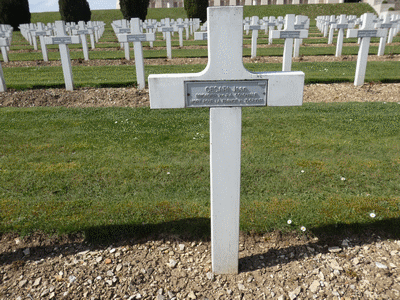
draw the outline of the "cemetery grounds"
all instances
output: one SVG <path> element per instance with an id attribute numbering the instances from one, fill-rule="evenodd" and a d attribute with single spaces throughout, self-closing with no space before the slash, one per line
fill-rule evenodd
<path id="1" fill-rule="evenodd" d="M 252 182 L 265 177 L 273 181 L 281 172 L 272 164 L 243 170 L 255 173 L 243 179 L 244 206 L 241 215 L 243 226 L 240 241 L 240 273 L 236 275 L 212 275 L 210 267 L 209 226 L 207 197 L 208 181 L 207 163 L 193 158 L 208 159 L 207 113 L 203 111 L 176 116 L 170 112 L 150 119 L 148 91 L 134 88 L 134 61 L 123 60 L 123 52 L 110 32 L 103 37 L 89 62 L 82 60 L 80 48 L 71 46 L 76 87 L 71 93 L 62 88 L 61 70 L 56 48 L 50 51 L 51 62 L 46 63 L 22 41 L 19 48 L 10 52 L 11 63 L 2 63 L 9 91 L 0 95 L 0 108 L 11 116 L 7 121 L 13 123 L 15 118 L 37 113 L 33 126 L 44 126 L 48 120 L 59 131 L 65 130 L 63 120 L 72 128 L 97 114 L 103 117 L 86 124 L 90 130 L 103 127 L 104 139 L 120 161 L 126 162 L 122 151 L 112 146 L 119 143 L 126 145 L 135 142 L 131 118 L 139 120 L 151 132 L 149 123 L 156 122 L 160 128 L 171 119 L 177 122 L 182 135 L 202 144 L 185 148 L 196 167 L 186 174 L 187 163 L 174 170 L 183 174 L 175 180 L 191 177 L 195 183 L 168 188 L 169 176 L 175 176 L 171 162 L 179 165 L 175 150 L 165 150 L 166 162 L 154 163 L 146 141 L 141 151 L 131 154 L 145 157 L 137 173 L 156 171 L 153 175 L 135 175 L 138 180 L 148 180 L 156 189 L 166 187 L 167 195 L 175 196 L 173 189 L 191 189 L 186 195 L 194 198 L 193 208 L 180 208 L 180 201 L 169 202 L 163 199 L 145 209 L 146 203 L 129 205 L 118 197 L 122 207 L 107 205 L 107 196 L 94 208 L 92 216 L 80 212 L 85 206 L 78 193 L 70 200 L 65 186 L 56 179 L 47 196 L 38 189 L 21 181 L 22 197 L 33 197 L 35 203 L 28 205 L 32 212 L 28 212 L 19 204 L 9 200 L 16 190 L 1 200 L 2 222 L 0 250 L 0 299 L 140 299 L 295 299 L 396 299 L 400 298 L 399 183 L 399 155 L 384 155 L 387 149 L 370 146 L 361 136 L 367 135 L 371 144 L 381 135 L 389 134 L 379 142 L 389 144 L 390 153 L 398 153 L 399 144 L 394 141 L 399 132 L 400 85 L 399 81 L 400 41 L 398 36 L 382 58 L 370 54 L 365 85 L 356 88 L 352 83 L 358 47 L 354 40 L 344 45 L 347 52 L 340 58 L 334 58 L 334 49 L 316 32 L 305 42 L 303 56 L 294 60 L 293 71 L 306 66 L 306 84 L 304 94 L 303 117 L 299 117 L 293 109 L 277 109 L 279 113 L 267 112 L 270 150 L 292 154 L 301 148 L 318 149 L 333 147 L 332 155 L 340 158 L 331 162 L 299 152 L 299 159 L 285 161 L 283 156 L 271 155 L 271 159 L 279 159 L 278 167 L 297 173 L 285 176 L 303 180 L 301 176 L 312 174 L 303 186 L 294 180 L 287 185 L 299 185 L 298 190 L 310 189 L 310 196 L 305 192 L 299 197 L 284 194 L 285 185 L 276 183 L 259 189 Z M 145 46 L 146 75 L 154 73 L 200 72 L 207 63 L 206 44 L 189 43 L 181 49 L 174 46 L 172 61 L 163 58 L 163 46 L 161 42 L 153 51 Z M 67 157 L 59 163 L 51 162 L 53 170 L 40 163 L 40 157 L 33 157 L 28 165 L 46 177 L 46 173 L 76 167 L 71 157 L 88 147 L 83 140 L 77 140 L 66 146 L 46 144 L 22 143 L 20 151 L 32 156 L 32 147 L 42 154 L 58 152 Z M 266 115 L 251 110 L 244 112 L 242 164 L 257 165 L 261 158 L 250 154 L 258 150 L 250 144 L 262 144 L 267 142 L 245 126 L 263 131 L 247 118 L 255 118 L 255 123 L 265 121 Z M 245 42 L 244 63 L 249 70 L 280 70 L 282 45 L 277 41 L 273 45 L 259 44 L 260 55 L 255 59 L 249 59 L 249 44 Z M 102 187 L 109 180 L 108 193 L 125 175 L 113 175 L 114 169 L 105 164 L 92 174 Z M 326 213 L 313 222 L 309 220 L 317 215 L 306 211 L 313 210 L 313 196 L 326 200 L 326 206 L 315 210 Z M 323 131 L 316 141 L 317 146 L 301 141 L 308 130 Z M 172 141 L 177 149 L 186 143 L 182 140 L 164 136 L 161 143 L 164 150 Z M 60 197 L 42 212 L 38 197 Z M 362 147 L 371 147 L 371 152 L 386 158 L 384 163 L 362 152 Z M 143 220 L 143 226 L 122 225 L 128 217 Z M 275 194 L 268 203 L 255 200 L 268 194 L 269 189 Z M 125 143 L 119 136 L 111 137 L 116 130 L 127 130 Z M 24 213 L 21 220 L 12 221 L 14 210 Z M 311 124 L 303 130 L 294 130 L 307 122 L 298 118 L 310 119 Z M 128 185 L 124 191 L 117 187 L 120 193 L 135 193 L 134 187 Z M 345 150 L 353 138 L 361 144 Z M 71 213 L 57 211 L 57 204 L 69 209 Z M 151 216 L 132 216 L 127 209 Z M 279 143 L 273 133 L 283 135 L 284 142 Z M 365 185 L 367 192 L 361 193 L 357 181 Z M 359 161 L 351 157 L 358 152 L 364 155 Z M 51 225 L 58 226 L 58 234 L 52 235 Z M 269 212 L 272 221 L 263 218 L 262 212 Z M 336 200 L 333 195 L 337 189 L 343 189 Z M 288 120 L 298 122 L 284 129 Z M 61 116 L 62 121 L 52 120 L 54 114 Z M 37 139 L 37 133 L 31 132 L 29 139 Z M 134 113 L 123 108 L 139 108 Z M 93 195 L 101 196 L 101 190 L 93 191 Z M 353 217 L 347 223 L 343 214 Z M 330 186 L 321 193 L 319 186 Z M 31 76 L 42 69 L 43 75 Z M 184 129 L 189 122 L 191 133 Z M 104 217 L 99 224 L 93 220 Z M 77 183 L 86 181 L 76 177 Z M 377 45 L 372 43 L 372 53 Z M 153 195 L 148 189 L 144 194 Z"/>

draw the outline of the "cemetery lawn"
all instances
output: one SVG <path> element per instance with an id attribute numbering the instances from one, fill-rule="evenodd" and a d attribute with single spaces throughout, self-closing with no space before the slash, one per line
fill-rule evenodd
<path id="1" fill-rule="evenodd" d="M 134 65 L 121 65 L 117 66 L 72 66 L 75 87 L 117 87 L 132 86 L 136 85 L 136 70 Z M 61 67 L 35 66 L 37 67 L 16 67 L 3 69 L 4 75 L 8 88 L 13 89 L 49 88 L 64 87 L 64 79 Z M 356 65 L 355 61 L 344 61 L 340 62 L 296 62 L 292 63 L 292 70 L 298 70 L 305 72 L 305 83 L 323 83 L 346 82 L 353 82 Z M 398 70 L 400 69 L 400 62 L 396 61 L 368 61 L 365 82 L 399 82 Z M 149 74 L 177 73 L 194 73 L 201 72 L 207 66 L 202 64 L 182 64 L 178 65 L 145 65 L 145 75 L 146 81 Z M 279 63 L 253 63 L 249 64 L 244 64 L 247 69 L 254 72 L 267 71 L 280 71 L 283 65 Z"/>
<path id="2" fill-rule="evenodd" d="M 153 110 L 146 108 L 0 108 L 0 232 L 17 232 L 24 235 L 38 230 L 48 233 L 69 233 L 82 232 L 90 239 L 146 234 L 163 231 L 171 234 L 209 236 L 210 197 L 209 186 L 209 126 L 207 109 Z M 382 103 L 307 103 L 300 107 L 243 108 L 241 202 L 240 228 L 244 231 L 265 232 L 276 230 L 300 232 L 300 226 L 305 226 L 308 232 L 336 232 L 341 229 L 363 230 L 370 225 L 399 235 L 400 195 L 400 104 Z"/>

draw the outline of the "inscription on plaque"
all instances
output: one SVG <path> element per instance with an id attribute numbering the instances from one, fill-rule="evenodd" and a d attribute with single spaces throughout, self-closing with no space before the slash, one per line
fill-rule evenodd
<path id="1" fill-rule="evenodd" d="M 120 28 L 119 31 L 119 33 L 130 33 L 131 31 L 131 29 L 129 28 Z"/>
<path id="2" fill-rule="evenodd" d="M 376 37 L 377 33 L 377 30 L 359 30 L 357 34 L 358 39 L 359 38 L 368 37 Z"/>
<path id="3" fill-rule="evenodd" d="M 173 28 L 171 27 L 164 27 L 163 29 L 162 27 L 162 32 L 172 32 L 173 30 Z"/>
<path id="4" fill-rule="evenodd" d="M 391 28 L 392 26 L 392 24 L 382 24 L 381 23 L 380 28 Z"/>
<path id="5" fill-rule="evenodd" d="M 89 31 L 87 30 L 77 30 L 77 33 L 76 34 L 80 35 L 83 34 L 81 35 L 85 34 L 89 34 Z"/>
<path id="6" fill-rule="evenodd" d="M 299 38 L 300 36 L 300 32 L 296 31 L 281 31 L 280 33 L 280 37 L 281 39 L 288 38 Z"/>
<path id="7" fill-rule="evenodd" d="M 347 29 L 349 25 L 347 24 L 337 24 L 336 28 L 339 29 Z"/>
<path id="8" fill-rule="evenodd" d="M 72 43 L 71 37 L 54 37 L 53 40 L 53 44 L 65 44 Z"/>
<path id="9" fill-rule="evenodd" d="M 127 42 L 139 42 L 139 41 L 141 42 L 146 41 L 146 35 L 144 34 L 139 34 L 135 35 L 128 35 L 127 38 Z"/>
<path id="10" fill-rule="evenodd" d="M 267 96 L 268 80 L 253 80 L 249 81 L 245 80 L 239 81 L 233 80 L 231 81 L 186 81 L 185 85 L 186 107 L 231 107 L 262 106 L 266 106 L 267 102 Z"/>

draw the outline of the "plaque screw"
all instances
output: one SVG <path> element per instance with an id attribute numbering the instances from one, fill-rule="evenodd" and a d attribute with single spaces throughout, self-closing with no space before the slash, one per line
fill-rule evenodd
<path id="1" fill-rule="evenodd" d="M 187 96 L 190 96 L 190 93 L 188 93 Z"/>

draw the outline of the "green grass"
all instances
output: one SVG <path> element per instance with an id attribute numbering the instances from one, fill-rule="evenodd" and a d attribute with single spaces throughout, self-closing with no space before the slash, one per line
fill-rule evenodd
<path id="1" fill-rule="evenodd" d="M 114 87 L 131 86 L 136 84 L 136 73 L 135 66 L 102 66 L 101 67 L 77 66 L 72 66 L 74 82 L 77 87 Z M 15 89 L 22 89 L 60 87 L 64 87 L 64 81 L 61 67 L 38 66 L 34 67 L 3 68 L 6 83 L 8 88 Z M 355 74 L 356 62 L 324 62 L 318 63 L 301 62 L 292 64 L 292 70 L 299 70 L 305 73 L 305 84 L 314 83 L 353 82 Z M 393 61 L 389 62 L 368 62 L 367 67 L 365 82 L 400 82 L 398 71 L 400 67 L 400 62 Z M 167 65 L 163 66 L 151 65 L 145 66 L 145 78 L 150 74 L 179 73 L 196 73 L 204 70 L 205 65 Z M 256 72 L 269 71 L 279 71 L 283 68 L 281 64 L 244 64 L 248 70 Z"/>
<path id="2" fill-rule="evenodd" d="M 69 233 L 81 231 L 89 235 L 104 234 L 113 235 L 117 230 L 138 234 L 165 227 L 172 233 L 182 233 L 189 229 L 179 226 L 208 222 L 210 211 L 209 176 L 209 129 L 207 109 L 160 110 L 120 108 L 96 108 L 78 109 L 56 108 L 1 108 L 0 113 L 0 232 L 15 231 L 24 234 L 37 230 L 48 232 Z M 391 232 L 399 233 L 400 196 L 400 145 L 397 140 L 400 133 L 400 105 L 396 103 L 338 103 L 334 104 L 305 104 L 301 107 L 243 109 L 241 204 L 241 230 L 263 232 L 278 229 L 286 231 L 304 226 L 311 232 L 317 232 L 322 228 L 341 226 L 372 226 L 385 221 Z M 293 219 L 294 224 L 290 228 L 285 221 Z M 376 212 L 376 219 L 369 218 L 370 212 Z M 200 234 L 208 236 L 208 226 Z"/>

